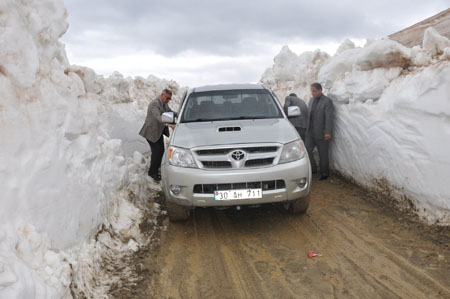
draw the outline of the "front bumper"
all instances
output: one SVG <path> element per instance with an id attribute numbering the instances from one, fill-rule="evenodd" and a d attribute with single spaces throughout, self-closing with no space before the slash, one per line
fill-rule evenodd
<path id="1" fill-rule="evenodd" d="M 233 170 L 211 170 L 187 168 L 172 166 L 165 160 L 161 166 L 162 184 L 163 190 L 167 199 L 179 205 L 190 207 L 231 206 L 236 205 L 251 205 L 286 201 L 298 199 L 306 196 L 309 194 L 311 183 L 311 170 L 307 154 L 304 158 L 294 162 L 267 167 Z M 262 199 L 217 200 L 215 200 L 213 193 L 194 193 L 194 186 L 200 184 L 231 184 L 245 182 L 270 181 L 273 180 L 284 180 L 285 184 L 284 188 L 272 190 L 263 190 Z M 170 188 L 171 184 L 180 186 L 180 190 L 179 194 L 174 194 Z M 300 187 L 298 181 L 302 178 L 307 178 L 306 186 Z"/>

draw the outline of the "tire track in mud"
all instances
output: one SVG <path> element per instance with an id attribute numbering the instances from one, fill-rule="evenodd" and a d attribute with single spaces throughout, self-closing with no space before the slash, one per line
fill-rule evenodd
<path id="1" fill-rule="evenodd" d="M 236 238 L 236 235 L 239 235 L 239 228 L 235 227 L 228 217 L 223 214 L 216 214 L 215 221 L 216 226 L 220 229 L 224 236 L 224 241 L 225 245 L 222 249 L 224 251 L 233 273 L 238 277 L 239 286 L 245 295 L 244 298 L 256 297 L 263 298 L 267 298 L 266 294 L 270 294 L 270 290 L 266 285 L 274 282 L 273 279 L 269 280 L 262 276 L 266 269 L 269 269 L 269 273 L 271 274 L 280 272 L 272 256 L 261 246 L 258 248 L 254 246 L 255 240 L 251 234 L 245 233 L 246 239 Z M 279 287 L 279 294 L 286 298 L 286 295 L 291 295 L 287 288 Z M 276 280 L 278 286 L 287 286 L 285 281 Z"/>
<path id="2" fill-rule="evenodd" d="M 439 298 L 444 294 L 450 298 L 450 292 L 449 279 L 445 286 L 439 281 L 430 276 L 427 272 L 413 264 L 405 257 L 403 251 L 396 252 L 381 240 L 369 234 L 357 225 L 359 221 L 355 221 L 355 217 L 340 218 L 340 225 L 333 226 L 336 235 L 340 236 L 347 241 L 338 243 L 343 247 L 333 249 L 338 256 L 342 256 L 350 262 L 354 264 L 354 269 L 359 269 L 376 280 L 377 283 L 373 285 L 385 286 L 386 290 L 393 291 L 401 298 L 423 298 L 423 293 L 428 298 Z M 338 221 L 334 212 L 327 211 L 317 218 L 321 221 L 325 219 L 330 223 L 335 223 Z M 413 234 L 405 242 L 404 238 L 394 234 L 398 241 L 408 244 L 412 239 Z M 395 227 L 395 222 L 390 219 L 390 222 L 382 221 L 385 227 Z M 443 268 L 444 272 L 447 268 L 447 278 L 450 278 L 448 274 L 449 269 L 448 264 Z M 416 238 L 416 242 L 421 243 L 421 240 Z M 370 212 L 376 212 L 375 209 Z M 388 237 L 392 237 L 391 233 Z M 341 265 L 345 265 L 344 261 Z"/>
<path id="3" fill-rule="evenodd" d="M 156 263 L 159 273 L 154 278 L 149 293 L 156 298 L 450 298 L 450 249 L 445 241 L 450 239 L 450 230 L 432 230 L 416 223 L 405 221 L 404 217 L 367 198 L 367 194 L 353 185 L 335 179 L 324 182 L 314 181 L 310 211 L 304 215 L 289 215 L 278 207 L 269 205 L 256 209 L 231 210 L 197 209 L 187 223 L 171 224 L 163 239 Z M 306 252 L 310 249 L 323 253 L 323 257 L 309 259 Z"/>

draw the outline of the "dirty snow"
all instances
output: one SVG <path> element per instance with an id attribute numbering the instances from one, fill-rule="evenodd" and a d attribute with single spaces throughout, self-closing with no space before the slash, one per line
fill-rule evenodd
<path id="1" fill-rule="evenodd" d="M 0 298 L 70 298 L 72 277 L 87 288 L 91 284 L 86 273 L 99 273 L 98 265 L 90 262 L 100 244 L 116 243 L 117 252 L 136 251 L 148 239 L 140 236 L 138 226 L 142 218 L 142 207 L 149 205 L 159 188 L 146 182 L 145 167 L 149 160 L 134 151 L 145 153 L 150 149 L 137 134 L 144 120 L 148 103 L 162 88 L 169 87 L 177 93 L 183 91 L 176 83 L 151 76 L 147 78 L 125 78 L 117 72 L 107 79 L 97 75 L 91 69 L 69 65 L 64 47 L 57 39 L 67 31 L 67 14 L 62 0 L 39 0 L 21 1 L 5 0 L 0 2 L 0 137 L 0 189 L 2 193 L 0 212 Z M 98 231 L 102 231 L 100 239 L 92 239 Z M 152 206 L 157 214 L 159 209 L 156 204 Z"/>
<path id="2" fill-rule="evenodd" d="M 154 200 L 160 190 L 160 186 L 153 183 L 147 176 L 147 167 L 148 159 L 142 156 L 137 164 L 132 156 L 127 158 L 129 167 L 130 183 L 127 189 L 128 193 L 116 201 L 113 211 L 102 225 L 101 230 L 86 243 L 72 251 L 71 258 L 71 264 L 73 271 L 71 290 L 76 298 L 108 298 L 113 290 L 140 281 L 132 261 L 133 254 L 141 248 L 146 248 L 150 245 L 156 244 L 155 233 L 160 227 L 157 218 L 161 212 L 160 206 Z M 154 228 L 142 234 L 140 226 L 144 222 Z M 136 151 L 134 156 L 140 156 Z"/>
<path id="3" fill-rule="evenodd" d="M 413 208 L 417 214 L 430 224 L 450 225 L 450 189 L 447 182 L 450 171 L 450 156 L 447 151 L 450 145 L 450 41 L 436 32 L 432 27 L 425 30 L 423 47 L 407 48 L 396 42 L 386 39 L 368 41 L 364 47 L 356 47 L 347 39 L 333 57 L 327 57 L 319 50 L 296 55 L 285 46 L 274 60 L 274 65 L 263 74 L 261 81 L 276 92 L 282 100 L 289 92 L 295 92 L 308 102 L 310 96 L 309 85 L 317 80 L 323 84 L 326 94 L 332 98 L 336 107 L 336 121 L 334 137 L 331 148 L 332 166 L 339 172 L 366 187 L 391 195 L 400 208 Z M 314 55 L 320 59 L 303 59 Z"/>

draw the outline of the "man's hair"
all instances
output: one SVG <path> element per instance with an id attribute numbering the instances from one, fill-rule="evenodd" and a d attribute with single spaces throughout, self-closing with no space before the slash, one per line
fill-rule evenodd
<path id="1" fill-rule="evenodd" d="M 316 82 L 312 84 L 311 83 L 311 87 L 313 87 L 318 90 L 322 90 L 322 85 L 320 83 Z"/>
<path id="2" fill-rule="evenodd" d="M 163 94 L 168 94 L 172 95 L 172 91 L 168 89 L 162 89 L 164 90 L 160 93 Z"/>
<path id="3" fill-rule="evenodd" d="M 290 93 L 289 96 L 293 97 L 297 97 L 298 96 L 294 93 Z"/>

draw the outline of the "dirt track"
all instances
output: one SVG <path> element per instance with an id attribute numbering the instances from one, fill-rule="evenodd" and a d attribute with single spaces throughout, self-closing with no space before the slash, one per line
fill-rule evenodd
<path id="1" fill-rule="evenodd" d="M 450 234 L 448 229 L 427 228 L 406 216 L 370 199 L 363 191 L 338 179 L 334 179 L 323 182 L 314 181 L 311 205 L 307 214 L 296 216 L 287 214 L 277 206 L 267 206 L 256 209 L 232 210 L 198 209 L 187 223 L 170 224 L 167 231 L 162 233 L 159 253 L 147 260 L 153 270 L 151 281 L 142 291 L 142 297 L 167 298 L 450 298 Z M 323 257 L 307 258 L 309 248 L 321 253 Z"/>

